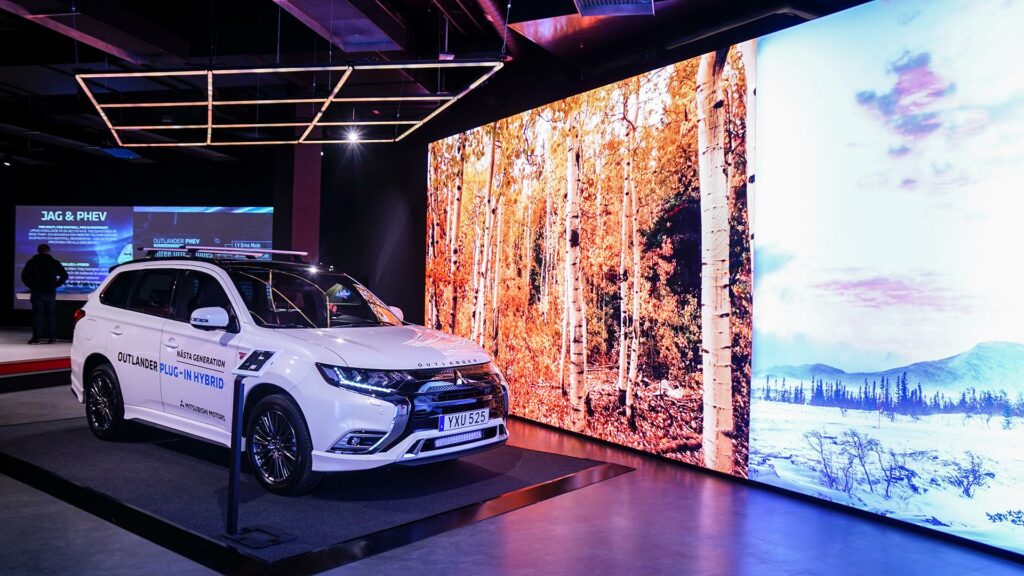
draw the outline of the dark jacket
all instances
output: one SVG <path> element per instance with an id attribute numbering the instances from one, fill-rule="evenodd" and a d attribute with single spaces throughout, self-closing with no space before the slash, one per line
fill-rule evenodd
<path id="1" fill-rule="evenodd" d="M 22 271 L 21 277 L 22 281 L 31 291 L 40 293 L 53 292 L 67 281 L 68 275 L 62 264 L 49 254 L 36 254 L 27 262 Z"/>

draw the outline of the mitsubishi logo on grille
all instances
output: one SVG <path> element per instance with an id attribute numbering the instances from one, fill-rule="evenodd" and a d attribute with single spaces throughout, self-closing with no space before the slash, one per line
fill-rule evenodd
<path id="1" fill-rule="evenodd" d="M 458 370 L 454 370 L 454 384 L 458 386 L 464 386 L 466 383 L 466 381 Z"/>

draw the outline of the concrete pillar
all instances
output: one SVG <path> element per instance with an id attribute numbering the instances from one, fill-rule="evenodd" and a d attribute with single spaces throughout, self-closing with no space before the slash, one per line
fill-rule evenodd
<path id="1" fill-rule="evenodd" d="M 309 252 L 308 261 L 319 262 L 321 182 L 321 144 L 301 144 L 294 146 L 291 204 L 291 249 Z"/>

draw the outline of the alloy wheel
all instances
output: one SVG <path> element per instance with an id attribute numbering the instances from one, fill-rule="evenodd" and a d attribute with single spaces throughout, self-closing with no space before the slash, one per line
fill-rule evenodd
<path id="1" fill-rule="evenodd" d="M 100 432 L 104 432 L 110 429 L 114 420 L 114 413 L 116 402 L 116 395 L 113 383 L 106 375 L 99 373 L 93 376 L 89 384 L 87 409 L 89 422 L 94 429 Z"/>
<path id="2" fill-rule="evenodd" d="M 114 382 L 104 374 L 94 374 L 89 382 L 88 406 L 89 422 L 95 430 L 107 431 L 114 422 L 114 410 L 117 403 L 117 395 L 114 391 Z"/>
<path id="3" fill-rule="evenodd" d="M 273 484 L 285 483 L 295 470 L 299 458 L 298 445 L 295 431 L 285 415 L 276 409 L 270 409 L 258 415 L 253 428 L 251 449 L 256 465 L 264 479 Z"/>

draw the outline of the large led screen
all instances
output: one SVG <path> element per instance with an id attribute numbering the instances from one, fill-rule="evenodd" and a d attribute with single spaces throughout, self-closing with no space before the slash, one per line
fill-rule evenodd
<path id="1" fill-rule="evenodd" d="M 1024 2 L 957 0 L 906 0 L 872 3 L 758 40 L 754 343 L 749 472 L 752 479 L 1024 553 L 1024 238 L 1022 231 L 1024 164 L 1024 49 Z"/>
<path id="2" fill-rule="evenodd" d="M 430 145 L 426 293 L 427 325 L 474 339 L 490 351 L 509 376 L 514 414 L 655 454 L 741 476 L 746 476 L 750 367 L 751 268 L 746 194 L 747 168 L 746 134 L 753 117 L 746 80 L 754 68 L 752 44 L 726 49 L 600 88 L 436 142 Z"/>
<path id="3" fill-rule="evenodd" d="M 111 266 L 145 255 L 138 250 L 145 247 L 178 248 L 186 246 L 205 246 L 266 249 L 271 247 L 273 211 L 272 207 L 257 207 L 49 206 L 18 206 L 16 210 L 15 241 L 15 294 L 19 306 L 28 307 L 28 291 L 21 281 L 21 270 L 40 244 L 49 244 L 54 257 L 61 261 L 69 276 L 68 282 L 58 289 L 58 299 L 83 299 L 101 283 Z"/>

